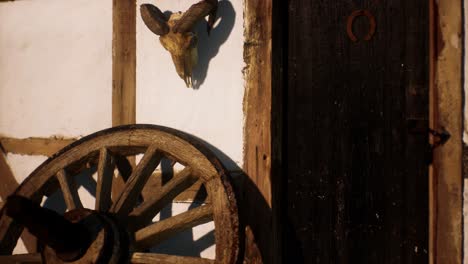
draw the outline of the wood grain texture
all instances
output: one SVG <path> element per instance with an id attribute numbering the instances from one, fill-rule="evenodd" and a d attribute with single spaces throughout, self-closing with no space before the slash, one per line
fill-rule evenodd
<path id="1" fill-rule="evenodd" d="M 427 159 L 428 137 L 426 133 L 415 134 L 409 130 L 413 121 L 428 127 L 429 17 L 428 1 L 348 1 L 342 2 L 294 0 L 289 2 L 288 45 L 287 132 L 287 182 L 284 224 L 290 228 L 286 242 L 285 258 L 291 263 L 428 263 L 428 215 L 428 170 Z M 346 33 L 346 18 L 357 9 L 368 9 L 376 19 L 376 32 L 372 39 L 353 42 Z M 362 19 L 354 22 L 354 32 L 360 40 L 368 31 L 368 24 Z"/>
<path id="2" fill-rule="evenodd" d="M 445 128 L 452 136 L 448 142 L 435 150 L 433 163 L 434 171 L 434 205 L 431 209 L 436 213 L 433 228 L 434 246 L 433 257 L 434 263 L 452 263 L 456 264 L 463 263 L 463 244 L 462 199 L 463 195 L 462 172 L 462 134 L 463 130 L 462 123 L 463 117 L 462 113 L 463 97 L 463 67 L 462 52 L 463 43 L 461 38 L 463 34 L 462 1 L 434 1 L 433 5 L 434 25 L 433 45 L 434 74 L 434 128 Z"/>
<path id="3" fill-rule="evenodd" d="M 233 191 L 228 173 L 214 154 L 198 139 L 190 135 L 170 128 L 152 125 L 127 125 L 101 131 L 83 138 L 61 150 L 41 165 L 16 189 L 15 194 L 30 199 L 39 203 L 45 194 L 55 191 L 61 186 L 65 186 L 71 190 L 70 184 L 60 184 L 56 177 L 58 173 L 65 170 L 74 176 L 81 173 L 89 168 L 88 164 L 97 164 L 100 152 L 105 147 L 114 157 L 136 155 L 147 152 L 140 163 L 132 172 L 123 195 L 129 199 L 123 198 L 116 203 L 124 211 L 136 204 L 135 196 L 139 198 L 142 182 L 146 182 L 145 178 L 152 174 L 161 153 L 170 160 L 191 168 L 198 180 L 207 185 L 206 190 L 208 197 L 213 197 L 208 206 L 213 208 L 212 213 L 215 226 L 216 258 L 217 263 L 230 264 L 237 263 L 239 248 L 239 228 L 235 195 Z M 0 254 L 11 254 L 23 229 L 0 210 Z M 202 220 L 203 216 L 197 217 L 179 223 L 180 228 Z M 128 214 L 116 214 L 117 223 L 125 223 L 128 219 Z"/>
<path id="4" fill-rule="evenodd" d="M 119 196 L 122 192 L 125 187 L 125 183 L 130 177 L 132 173 L 135 166 L 135 158 L 133 157 L 127 157 L 120 155 L 116 155 L 115 157 L 114 155 L 117 171 L 117 172 L 114 176 L 112 183 L 112 199 L 114 203 L 117 200 Z"/>
<path id="5" fill-rule="evenodd" d="M 81 203 L 80 197 L 79 197 L 77 185 L 73 176 L 70 175 L 63 169 L 57 173 L 57 179 L 58 179 L 65 203 L 69 211 L 79 208 L 83 208 L 83 205 Z"/>
<path id="6" fill-rule="evenodd" d="M 202 203 L 208 203 L 210 202 L 207 196 L 207 192 L 203 185 L 203 181 L 198 180 L 198 181 L 194 183 L 189 187 L 175 197 L 173 201 L 178 202 L 183 202 L 194 201 Z M 142 192 L 143 197 L 149 197 L 160 191 L 163 185 L 161 181 L 161 172 L 157 171 L 151 176 Z"/>
<path id="7" fill-rule="evenodd" d="M 77 140 L 73 138 L 28 138 L 24 139 L 12 138 L 5 137 L 0 139 L 0 145 L 4 152 L 25 155 L 41 155 L 49 157 L 51 156 L 66 146 Z"/>
<path id="8" fill-rule="evenodd" d="M 159 221 L 135 232 L 135 239 L 137 248 L 142 249 L 149 249 L 168 238 L 182 231 L 213 220 L 213 209 L 211 205 L 203 205 L 167 219 Z"/>
<path id="9" fill-rule="evenodd" d="M 135 264 L 150 264 L 154 263 L 165 264 L 212 264 L 216 263 L 214 260 L 194 257 L 181 256 L 167 255 L 163 254 L 147 253 L 139 253 L 137 252 L 132 255 L 130 263 Z"/>
<path id="10" fill-rule="evenodd" d="M 270 162 L 271 152 L 271 84 L 271 15 L 272 5 L 271 1 L 246 1 L 245 5 L 244 50 L 244 61 L 246 65 L 244 72 L 246 83 L 243 106 L 245 115 L 244 140 L 244 169 L 250 178 L 255 182 L 268 203 L 271 205 L 271 189 L 270 174 L 271 166 Z"/>
<path id="11" fill-rule="evenodd" d="M 277 263 L 281 261 L 279 243 L 280 239 L 278 229 L 274 224 L 279 219 L 274 219 L 272 211 L 277 209 L 274 203 L 278 204 L 274 199 L 279 192 L 273 194 L 272 177 L 272 160 L 276 161 L 280 152 L 272 153 L 273 149 L 278 150 L 274 145 L 281 145 L 280 137 L 273 143 L 273 138 L 276 134 L 275 128 L 281 129 L 280 117 L 279 113 L 280 107 L 272 109 L 274 96 L 273 78 L 280 78 L 279 76 L 273 77 L 271 72 L 280 64 L 272 65 L 273 60 L 278 63 L 278 59 L 273 57 L 273 34 L 272 29 L 274 23 L 282 23 L 278 20 L 273 21 L 273 5 L 280 2 L 271 0 L 265 1 L 245 0 L 244 5 L 244 61 L 246 65 L 244 69 L 245 91 L 243 106 L 245 119 L 244 130 L 244 157 L 243 168 L 249 180 L 244 181 L 247 185 L 240 188 L 243 198 L 242 212 L 244 225 L 253 232 L 246 232 L 246 242 L 245 258 L 250 263 Z"/>
<path id="12" fill-rule="evenodd" d="M 148 149 L 128 180 L 122 192 L 117 200 L 111 209 L 111 212 L 121 215 L 128 215 L 136 204 L 138 197 L 140 196 L 145 184 L 156 168 L 163 157 L 161 152 L 159 152 L 156 145 L 150 145 Z"/>
<path id="13" fill-rule="evenodd" d="M 42 263 L 41 257 L 41 253 L 35 253 L 31 254 L 22 254 L 7 256 L 0 256 L 0 263 L 5 264 L 38 264 Z"/>
<path id="14" fill-rule="evenodd" d="M 236 221 L 229 215 L 237 214 L 237 208 L 231 206 L 227 208 L 222 205 L 223 203 L 231 204 L 235 202 L 235 196 L 231 185 L 224 184 L 229 180 L 225 175 L 219 178 L 215 178 L 205 183 L 205 187 L 210 195 L 211 203 L 209 206 L 212 207 L 213 221 L 214 219 L 215 225 L 219 227 L 215 229 L 215 237 L 218 242 L 218 240 L 225 241 L 222 243 L 216 243 L 216 260 L 221 263 L 230 262 L 238 257 L 237 245 L 239 242 L 238 237 L 232 233 L 235 232 L 237 235 L 239 231 Z M 221 222 L 228 223 L 234 227 L 234 231 L 216 224 Z M 225 190 L 218 187 L 220 184 L 226 186 Z"/>
<path id="15" fill-rule="evenodd" d="M 126 124 L 134 124 L 136 119 L 136 0 L 113 0 L 113 46 L 112 78 L 113 82 L 112 87 L 112 124 L 115 126 Z"/>
<path id="16" fill-rule="evenodd" d="M 151 221 L 164 207 L 166 205 L 172 202 L 173 199 L 184 190 L 191 186 L 197 179 L 192 175 L 192 171 L 190 167 L 186 167 L 181 171 L 174 176 L 175 177 L 161 187 L 162 188 L 157 192 L 145 199 L 144 202 L 132 211 L 129 216 L 133 218 L 131 225 L 137 227 L 145 224 Z"/>
<path id="17" fill-rule="evenodd" d="M 109 209 L 112 203 L 111 197 L 112 187 L 112 181 L 114 177 L 114 173 L 115 165 L 114 159 L 106 148 L 101 148 L 100 153 L 97 174 L 98 176 L 96 190 L 95 210 L 105 212 Z"/>

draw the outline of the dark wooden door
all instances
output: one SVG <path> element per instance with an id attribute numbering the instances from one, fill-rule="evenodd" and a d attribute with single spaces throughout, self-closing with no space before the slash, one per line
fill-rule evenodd
<path id="1" fill-rule="evenodd" d="M 388 1 L 356 0 L 289 0 L 288 15 L 286 117 L 285 123 L 287 188 L 284 200 L 285 232 L 283 263 L 428 263 L 428 139 L 429 41 L 429 0 L 392 0 Z M 356 18 L 349 18 L 358 9 L 368 10 L 355 13 Z M 347 29 L 349 23 L 357 42 Z M 375 31 L 372 35 L 373 19 L 375 19 Z"/>

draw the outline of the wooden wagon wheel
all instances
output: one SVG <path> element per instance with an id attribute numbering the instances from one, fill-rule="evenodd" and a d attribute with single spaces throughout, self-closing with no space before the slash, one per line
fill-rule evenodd
<path id="1" fill-rule="evenodd" d="M 237 209 L 234 194 L 226 171 L 216 157 L 197 138 L 173 129 L 151 125 L 129 125 L 101 131 L 81 139 L 60 151 L 37 168 L 17 189 L 0 213 L 0 263 L 195 263 L 213 263 L 232 264 L 236 262 L 238 251 L 238 224 Z M 209 221 L 215 221 L 216 260 L 211 260 L 195 257 L 189 257 L 148 253 L 148 249 L 163 240 L 181 231 Z M 204 205 L 164 220 L 152 222 L 153 217 L 166 205 L 172 202 L 173 198 L 197 181 L 201 181 L 208 193 L 208 200 Z M 141 192 L 163 157 L 178 163 L 184 167 L 155 194 L 142 198 Z M 97 181 L 95 209 L 82 208 L 75 182 L 75 176 L 91 166 L 97 166 Z M 141 160 L 132 171 L 121 193 L 111 198 L 111 192 L 114 170 L 119 171 L 119 162 L 122 158 L 142 154 Z M 11 255 L 24 224 L 30 231 L 46 244 L 41 253 L 18 255 Z M 39 206 L 42 198 L 61 188 L 68 211 L 62 216 Z"/>

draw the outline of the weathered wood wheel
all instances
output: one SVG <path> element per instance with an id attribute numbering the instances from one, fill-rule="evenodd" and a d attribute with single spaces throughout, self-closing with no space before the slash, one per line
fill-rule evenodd
<path id="1" fill-rule="evenodd" d="M 19 187 L 0 213 L 0 263 L 213 263 L 231 264 L 236 262 L 238 251 L 238 219 L 235 197 L 226 171 L 212 152 L 206 148 L 202 142 L 194 137 L 173 129 L 151 125 L 130 125 L 104 130 L 83 138 L 60 151 L 37 168 Z M 215 229 L 216 259 L 212 260 L 195 257 L 189 257 L 149 253 L 150 248 L 161 241 L 181 231 L 214 220 Z M 208 195 L 204 205 L 172 217 L 152 223 L 152 219 L 165 205 L 172 202 L 173 198 L 197 181 L 201 181 L 205 187 Z M 97 166 L 97 181 L 95 209 L 83 209 L 74 181 L 74 176 L 91 166 Z M 153 195 L 142 197 L 141 192 L 163 157 L 182 165 L 183 169 L 178 172 Z M 46 245 L 40 253 L 19 255 L 11 255 L 24 225 Z M 119 163 L 127 157 L 143 154 L 141 159 L 131 172 L 122 192 L 114 197 L 111 193 L 114 170 L 121 173 Z M 62 216 L 40 206 L 41 199 L 61 188 L 68 211 Z"/>

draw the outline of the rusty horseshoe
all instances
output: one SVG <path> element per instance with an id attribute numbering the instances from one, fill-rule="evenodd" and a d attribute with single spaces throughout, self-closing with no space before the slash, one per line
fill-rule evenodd
<path id="1" fill-rule="evenodd" d="M 358 40 L 353 31 L 353 25 L 356 18 L 360 16 L 364 16 L 368 18 L 369 24 L 369 29 L 367 33 L 364 37 L 364 40 L 369 41 L 373 36 L 375 32 L 376 27 L 376 23 L 375 18 L 368 10 L 360 9 L 362 10 L 357 10 L 352 13 L 347 19 L 347 32 L 348 36 L 353 42 L 357 42 Z"/>

